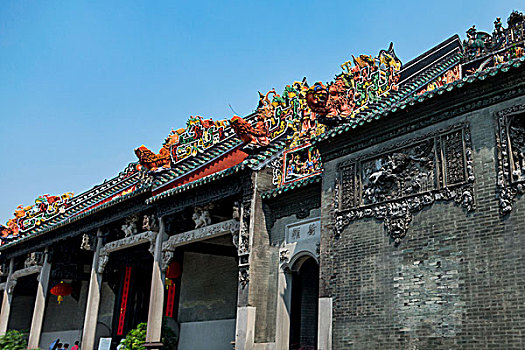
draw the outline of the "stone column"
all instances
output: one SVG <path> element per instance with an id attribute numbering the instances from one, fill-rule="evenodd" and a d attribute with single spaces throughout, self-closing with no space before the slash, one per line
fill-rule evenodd
<path id="1" fill-rule="evenodd" d="M 38 277 L 38 282 L 37 292 L 34 309 L 28 343 L 28 348 L 31 349 L 38 348 L 43 324 L 43 320 L 45 308 L 46 298 L 48 291 L 51 266 L 49 259 L 48 249 L 46 247 L 42 268 Z"/>
<path id="2" fill-rule="evenodd" d="M 9 284 L 14 268 L 14 258 L 11 258 L 9 268 L 9 272 L 2 302 L 2 306 L 0 314 L 0 335 L 4 335 L 7 330 L 10 313 L 11 304 L 12 298 L 12 293 L 9 292 Z"/>
<path id="3" fill-rule="evenodd" d="M 277 304 L 276 327 L 276 350 L 288 350 L 289 346 L 290 326 L 291 296 L 291 273 L 289 269 L 280 268 L 278 279 Z"/>
<path id="4" fill-rule="evenodd" d="M 331 297 L 320 297 L 319 300 L 318 323 L 318 350 L 332 350 L 332 309 L 333 305 Z"/>
<path id="5" fill-rule="evenodd" d="M 159 220 L 159 232 L 156 238 L 154 253 L 154 258 L 152 272 L 152 278 L 150 294 L 150 302 L 149 307 L 146 339 L 145 346 L 148 349 L 160 349 L 162 346 L 161 340 L 162 324 L 164 301 L 164 278 L 165 271 L 162 270 L 162 245 L 167 235 L 165 231 L 165 224 L 164 219 L 162 216 Z"/>
<path id="6" fill-rule="evenodd" d="M 255 326 L 256 312 L 256 308 L 251 306 L 245 306 L 243 307 L 237 307 L 236 326 L 236 338 L 235 349 L 244 350 L 254 350 L 254 341 L 255 333 L 254 335 Z"/>
<path id="7" fill-rule="evenodd" d="M 82 349 L 95 349 L 95 342 L 96 330 L 100 300 L 102 281 L 102 271 L 98 271 L 100 251 L 103 245 L 103 239 L 102 230 L 99 228 L 97 232 L 97 243 L 95 252 L 93 258 L 93 263 L 92 263 L 86 310 L 82 339 Z"/>

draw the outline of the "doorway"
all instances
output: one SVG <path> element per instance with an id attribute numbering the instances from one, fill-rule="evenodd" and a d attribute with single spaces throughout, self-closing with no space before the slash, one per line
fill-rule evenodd
<path id="1" fill-rule="evenodd" d="M 292 275 L 292 290 L 290 322 L 290 350 L 317 350 L 318 305 L 319 293 L 319 266 L 313 257 L 306 257 L 296 262 Z"/>

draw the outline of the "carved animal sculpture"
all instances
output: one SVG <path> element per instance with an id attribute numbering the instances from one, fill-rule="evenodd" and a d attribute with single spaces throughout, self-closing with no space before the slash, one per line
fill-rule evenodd
<path id="1" fill-rule="evenodd" d="M 269 143 L 268 134 L 268 130 L 265 122 L 263 117 L 258 118 L 255 128 L 248 122 L 239 116 L 235 116 L 230 120 L 230 124 L 239 138 L 247 144 L 250 144 L 262 146 L 267 146 Z"/>
<path id="2" fill-rule="evenodd" d="M 474 24 L 467 32 L 467 36 L 468 40 L 464 41 L 464 46 L 466 47 L 469 54 L 474 57 L 478 57 L 486 51 L 492 48 L 492 38 L 489 33 L 483 32 L 477 32 Z"/>
<path id="3" fill-rule="evenodd" d="M 126 218 L 125 222 L 126 223 L 121 226 L 122 231 L 125 233 L 125 237 L 128 237 L 138 233 L 137 220 L 138 222 L 138 216 L 135 215 L 130 217 Z"/>
<path id="4" fill-rule="evenodd" d="M 391 42 L 389 46 L 388 50 L 380 50 L 379 56 L 378 56 L 381 63 L 385 65 L 386 67 L 390 67 L 396 72 L 400 70 L 402 65 L 400 60 L 397 57 L 394 50 L 393 43 Z"/>
<path id="5" fill-rule="evenodd" d="M 74 193 L 72 192 L 67 192 L 63 194 L 62 194 L 61 198 L 64 200 L 70 199 L 70 198 L 74 197 Z"/>
<path id="6" fill-rule="evenodd" d="M 47 201 L 50 204 L 52 204 L 61 200 L 61 197 L 57 196 L 49 196 L 48 194 L 44 194 L 43 196 Z"/>
<path id="7" fill-rule="evenodd" d="M 171 164 L 170 157 L 169 149 L 165 146 L 163 146 L 158 154 L 154 153 L 143 145 L 135 149 L 135 153 L 139 160 L 139 163 L 147 169 L 150 170 L 156 170 L 162 167 L 169 168 Z"/>
<path id="8" fill-rule="evenodd" d="M 17 236 L 19 233 L 19 228 L 15 219 L 11 219 L 7 221 L 7 226 L 0 225 L 0 231 L 1 237 L 5 238 L 10 237 Z"/>
<path id="9" fill-rule="evenodd" d="M 157 232 L 159 228 L 155 217 L 152 213 L 152 215 L 144 215 L 143 220 L 142 228 L 147 231 L 152 231 Z"/>
<path id="10" fill-rule="evenodd" d="M 211 219 L 210 214 L 208 210 L 203 210 L 195 209 L 197 210 L 193 213 L 192 218 L 195 223 L 195 228 L 198 228 L 206 226 L 211 224 Z"/>
<path id="11" fill-rule="evenodd" d="M 364 55 L 364 54 L 357 57 L 356 57 L 352 55 L 352 59 L 353 59 L 355 65 L 361 68 L 363 68 L 367 66 L 373 66 L 374 64 L 374 60 L 371 55 Z"/>
<path id="12" fill-rule="evenodd" d="M 27 213 L 33 209 L 34 205 L 24 207 L 21 205 L 19 205 L 16 209 L 14 213 L 15 218 L 21 218 L 25 216 L 26 214 Z"/>

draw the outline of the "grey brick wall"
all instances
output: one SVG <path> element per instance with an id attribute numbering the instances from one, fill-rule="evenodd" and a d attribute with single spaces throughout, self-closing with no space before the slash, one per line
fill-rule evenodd
<path id="1" fill-rule="evenodd" d="M 407 234 L 399 246 L 395 246 L 386 235 L 382 223 L 374 219 L 363 219 L 352 222 L 338 239 L 333 236 L 333 189 L 336 173 L 336 164 L 350 157 L 342 157 L 326 164 L 323 178 L 322 213 L 321 274 L 320 296 L 333 296 L 333 349 L 525 349 L 525 199 L 518 199 L 511 214 L 504 218 L 499 215 L 496 190 L 495 127 L 494 112 L 519 103 L 525 103 L 525 97 L 513 100 L 467 114 L 397 139 L 358 152 L 352 156 L 372 152 L 377 148 L 463 121 L 469 121 L 471 126 L 475 176 L 475 198 L 478 208 L 470 214 L 453 202 L 437 203 L 415 215 Z"/>
<path id="2" fill-rule="evenodd" d="M 260 343 L 273 342 L 275 338 L 275 324 L 276 302 L 275 296 L 277 292 L 277 272 L 275 268 L 278 264 L 278 247 L 274 245 L 270 244 L 270 235 L 267 230 L 264 211 L 260 194 L 272 187 L 272 176 L 271 169 L 264 169 L 257 174 L 256 187 L 257 194 L 252 219 L 252 250 L 250 260 L 250 282 L 249 305 L 256 307 L 255 343 Z"/>

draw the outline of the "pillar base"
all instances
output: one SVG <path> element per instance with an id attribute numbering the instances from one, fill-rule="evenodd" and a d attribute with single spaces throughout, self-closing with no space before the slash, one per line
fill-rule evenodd
<path id="1" fill-rule="evenodd" d="M 163 345 L 163 343 L 159 342 L 151 342 L 149 343 L 144 343 L 143 346 L 148 350 L 158 350 L 162 349 Z"/>

